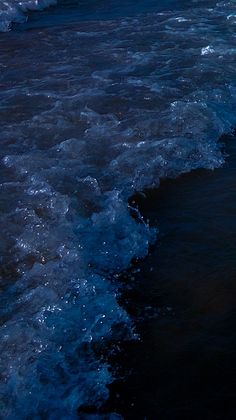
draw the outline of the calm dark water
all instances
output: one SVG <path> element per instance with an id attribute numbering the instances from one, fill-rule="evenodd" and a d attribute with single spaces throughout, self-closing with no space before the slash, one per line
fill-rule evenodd
<path id="1" fill-rule="evenodd" d="M 128 379 L 118 381 L 112 386 L 111 405 L 124 415 L 124 419 L 207 419 L 212 420 L 234 419 L 236 415 L 236 311 L 235 307 L 236 285 L 236 182 L 236 138 L 232 137 L 226 140 L 226 150 L 230 154 L 224 167 L 213 172 L 199 171 L 172 181 L 164 181 L 158 190 L 148 191 L 146 199 L 136 198 L 142 213 L 161 229 L 158 243 L 146 260 L 137 266 L 135 272 L 127 277 L 123 282 L 132 282 L 132 289 L 124 296 L 126 309 L 134 317 L 141 341 L 125 347 L 122 362 L 124 367 L 120 374 L 129 373 Z"/>

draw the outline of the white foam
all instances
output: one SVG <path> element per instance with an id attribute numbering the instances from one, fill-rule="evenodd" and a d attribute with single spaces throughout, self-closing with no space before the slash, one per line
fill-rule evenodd
<path id="1" fill-rule="evenodd" d="M 10 30 L 12 23 L 21 23 L 27 20 L 27 12 L 35 10 L 41 10 L 57 3 L 57 0 L 1 0 L 0 5 L 0 32 L 5 32 Z"/>
<path id="2" fill-rule="evenodd" d="M 0 37 L 0 60 L 4 66 L 1 72 L 1 185 L 1 233 L 2 293 L 1 359 L 0 368 L 4 381 L 1 385 L 3 418 L 24 418 L 50 414 L 52 418 L 76 418 L 76 407 L 87 404 L 99 406 L 108 393 L 106 385 L 112 378 L 104 359 L 104 348 L 117 345 L 121 339 L 134 337 L 131 322 L 119 303 L 117 279 L 120 272 L 130 266 L 132 260 L 147 255 L 149 246 L 158 235 L 128 203 L 129 196 L 146 188 L 158 187 L 161 179 L 174 177 L 198 168 L 215 169 L 225 162 L 218 143 L 221 134 L 229 132 L 236 123 L 235 42 L 233 21 L 226 19 L 233 7 L 221 5 L 219 10 L 189 9 L 180 14 L 187 20 L 179 23 L 180 12 L 108 21 L 78 23 L 69 27 L 47 29 Z M 209 45 L 215 53 L 201 54 Z"/>

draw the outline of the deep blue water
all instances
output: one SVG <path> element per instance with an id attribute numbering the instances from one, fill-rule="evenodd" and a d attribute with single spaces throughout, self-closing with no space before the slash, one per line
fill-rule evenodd
<path id="1" fill-rule="evenodd" d="M 121 0 L 117 1 L 113 0 L 59 0 L 57 6 L 50 9 L 50 13 L 46 10 L 37 12 L 32 14 L 26 25 L 22 25 L 17 29 L 28 29 L 40 26 L 46 26 L 61 25 L 80 21 L 95 20 L 105 20 L 137 15 L 137 14 L 144 13 L 158 12 L 169 9 L 170 10 L 174 8 L 181 9 L 189 7 L 189 0 L 149 0 L 145 1 L 141 0 Z"/>
<path id="2" fill-rule="evenodd" d="M 196 8 L 203 5 L 205 7 L 212 7 L 212 1 L 204 0 L 193 1 L 185 0 L 136 0 L 138 1 L 130 0 L 73 0 L 45 0 L 45 4 L 52 5 L 49 11 L 46 7 L 43 11 L 41 6 L 36 6 L 37 11 L 32 13 L 31 9 L 28 11 L 30 17 L 25 25 L 22 21 L 20 26 L 13 28 L 16 30 L 25 30 L 40 27 L 44 27 L 62 25 L 80 21 L 97 20 L 106 20 L 137 15 L 143 13 L 152 13 L 170 10 L 180 10 L 187 9 L 192 7 Z M 25 0 L 25 4 L 30 3 L 30 0 Z M 42 6 L 44 6 L 43 0 L 41 1 Z"/>
<path id="3" fill-rule="evenodd" d="M 7 0 L 0 3 L 0 118 L 1 130 L 0 169 L 1 283 L 1 340 L 0 344 L 1 396 L 0 408 L 2 419 L 48 418 L 91 418 L 89 411 L 97 418 L 137 418 L 140 409 L 140 418 L 155 418 L 156 406 L 145 412 L 145 400 L 133 411 L 113 401 L 105 413 L 104 405 L 109 396 L 108 386 L 116 377 L 114 360 L 125 343 L 134 343 L 145 336 L 130 308 L 124 304 L 124 290 L 134 290 L 135 274 L 128 275 L 126 285 L 120 278 L 121 273 L 130 270 L 156 246 L 160 244 L 165 223 L 174 224 L 175 216 L 183 220 L 184 233 L 177 224 L 175 234 L 155 261 L 156 278 L 147 277 L 147 285 L 139 281 L 143 295 L 154 292 L 153 281 L 162 280 L 157 267 L 167 270 L 171 280 L 176 270 L 168 271 L 179 246 L 178 239 L 197 228 L 191 220 L 194 206 L 198 207 L 198 199 L 186 214 L 188 191 L 196 187 L 201 197 L 201 189 L 187 174 L 186 200 L 178 215 L 174 189 L 167 189 L 167 206 L 170 210 L 169 223 L 160 213 L 160 220 L 150 224 L 129 197 L 157 188 L 162 180 L 175 178 L 199 169 L 216 170 L 224 166 L 226 155 L 222 150 L 221 135 L 232 133 L 236 120 L 236 86 L 235 69 L 236 47 L 236 7 L 234 1 L 97 1 L 61 1 L 56 5 L 54 0 L 24 0 L 20 2 Z M 136 350 L 145 360 L 147 349 L 152 348 L 152 339 L 158 324 L 152 324 L 145 346 Z M 190 273 L 199 262 L 188 263 L 189 256 L 184 245 L 181 253 L 182 263 Z M 229 197 L 226 211 L 220 208 L 218 217 L 227 218 L 234 210 L 228 207 L 235 196 Z M 178 291 L 182 274 L 175 276 L 173 290 Z M 157 334 L 154 349 L 160 340 L 166 344 L 165 328 L 163 336 Z M 205 245 L 194 240 L 194 232 L 192 242 L 198 251 Z M 156 378 L 165 350 L 157 355 L 161 360 L 155 369 Z M 207 266 L 212 264 L 211 251 L 207 248 Z M 228 177 L 222 176 L 224 181 L 220 189 L 227 189 Z M 208 238 L 202 214 L 200 227 Z M 208 199 L 213 188 L 210 183 L 205 195 Z M 223 260 L 234 259 L 230 249 Z M 142 395 L 143 387 L 141 382 L 135 394 Z M 215 197 L 220 201 L 217 177 Z M 155 198 L 147 196 L 147 202 L 150 206 Z M 185 308 L 187 300 L 175 302 Z M 161 398 L 168 403 L 168 396 L 165 392 Z M 181 322 L 173 314 L 173 324 Z M 218 226 L 212 240 L 216 240 Z M 150 369 L 145 363 L 140 368 Z M 179 287 L 185 288 L 186 280 Z M 150 407 L 153 395 L 151 390 Z"/>

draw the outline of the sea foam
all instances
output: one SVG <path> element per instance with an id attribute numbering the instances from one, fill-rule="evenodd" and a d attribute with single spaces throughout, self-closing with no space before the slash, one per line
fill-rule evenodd
<path id="1" fill-rule="evenodd" d="M 27 12 L 37 10 L 41 10 L 57 3 L 57 0 L 2 0 L 0 3 L 0 32 L 5 32 L 11 29 L 11 23 L 24 23 L 27 19 Z"/>
<path id="2" fill-rule="evenodd" d="M 120 340 L 135 338 L 132 322 L 120 304 L 118 274 L 132 265 L 133 260 L 146 256 L 150 245 L 159 238 L 157 233 L 127 201 L 133 194 L 157 187 L 162 179 L 175 177 L 198 168 L 215 169 L 225 162 L 218 140 L 222 134 L 230 132 L 236 123 L 235 42 L 235 21 L 226 18 L 236 10 L 231 3 L 221 2 L 214 8 L 206 9 L 202 3 L 192 2 L 192 7 L 181 12 L 171 11 L 107 21 L 83 22 L 60 29 L 53 28 L 0 36 L 1 128 L 1 208 L 0 221 L 2 237 L 1 248 L 1 340 L 0 344 L 1 396 L 2 417 L 11 419 L 42 418 L 76 418 L 78 407 L 82 416 L 82 408 L 87 405 L 99 408 L 108 395 L 107 385 L 112 379 L 106 356 L 119 347 Z"/>

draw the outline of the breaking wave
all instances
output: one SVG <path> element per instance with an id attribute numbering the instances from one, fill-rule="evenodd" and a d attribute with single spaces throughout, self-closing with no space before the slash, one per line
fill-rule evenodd
<path id="1" fill-rule="evenodd" d="M 27 19 L 27 12 L 32 11 L 41 10 L 57 3 L 57 0 L 2 0 L 0 3 L 0 32 L 5 32 L 10 30 L 12 23 L 24 23 Z"/>
<path id="2" fill-rule="evenodd" d="M 128 267 L 134 258 L 145 257 L 158 232 L 147 224 L 137 210 L 128 205 L 129 197 L 150 187 L 158 187 L 161 179 L 174 177 L 198 168 L 215 169 L 224 163 L 218 140 L 223 133 L 229 133 L 236 122 L 235 41 L 236 9 L 232 2 L 213 2 L 211 8 L 193 2 L 184 12 L 172 11 L 106 21 L 79 23 L 59 30 L 49 29 L 18 33 L 15 39 L 5 34 L 0 39 L 1 81 L 1 204 L 0 223 L 3 240 L 1 244 L 1 357 L 1 408 L 4 418 L 77 418 L 76 409 L 87 404 L 99 407 L 108 395 L 107 385 L 112 379 L 104 354 L 122 339 L 134 337 L 131 321 L 118 302 L 117 274 Z M 21 2 L 21 11 L 37 2 Z M 6 1 L 6 5 L 18 6 L 20 2 Z M 42 1 L 39 5 L 44 6 L 54 3 Z"/>

